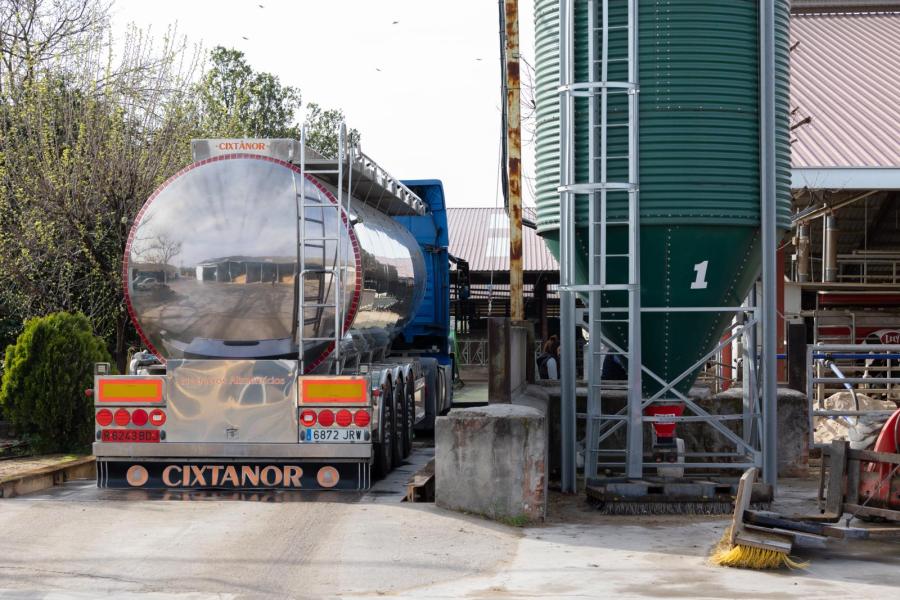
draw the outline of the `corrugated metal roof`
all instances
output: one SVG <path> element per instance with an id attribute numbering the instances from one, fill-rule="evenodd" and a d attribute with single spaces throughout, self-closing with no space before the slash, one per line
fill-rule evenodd
<path id="1" fill-rule="evenodd" d="M 498 208 L 447 208 L 451 254 L 468 261 L 471 271 L 507 271 L 509 267 L 509 234 L 508 217 L 502 207 Z M 524 271 L 558 271 L 558 264 L 534 229 L 523 228 Z M 523 216 L 533 220 L 535 216 L 533 208 L 526 207 L 523 211 Z"/>
<path id="2" fill-rule="evenodd" d="M 791 107 L 796 110 L 791 122 L 796 123 L 808 116 L 812 121 L 793 130 L 792 167 L 900 167 L 900 30 L 900 12 L 864 13 L 832 13 L 824 14 L 793 14 L 791 20 L 792 45 L 799 43 L 791 53 Z"/>

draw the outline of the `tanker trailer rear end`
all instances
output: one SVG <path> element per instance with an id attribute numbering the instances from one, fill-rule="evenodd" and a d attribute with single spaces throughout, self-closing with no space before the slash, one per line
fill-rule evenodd
<path id="1" fill-rule="evenodd" d="M 159 187 L 136 217 L 127 243 L 123 269 L 127 308 L 148 352 L 136 358 L 128 375 L 110 376 L 108 365 L 98 364 L 94 388 L 99 486 L 105 487 L 266 489 L 270 488 L 367 489 L 373 469 L 382 476 L 409 454 L 415 426 L 427 425 L 451 403 L 449 335 L 449 268 L 443 187 L 436 179 L 399 183 L 357 149 L 341 150 L 342 160 L 324 159 L 293 140 L 194 140 L 194 162 Z"/>

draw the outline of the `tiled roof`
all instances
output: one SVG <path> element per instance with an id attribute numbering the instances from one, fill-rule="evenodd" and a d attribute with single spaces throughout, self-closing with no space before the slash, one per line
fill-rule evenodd
<path id="1" fill-rule="evenodd" d="M 508 216 L 502 208 L 448 208 L 448 222 L 451 254 L 468 261 L 471 271 L 507 271 L 509 267 L 509 235 Z M 523 231 L 524 271 L 558 271 L 558 264 L 547 248 L 542 238 L 538 236 L 534 230 L 526 227 Z M 526 207 L 523 212 L 525 217 L 534 220 L 534 210 Z"/>
<path id="2" fill-rule="evenodd" d="M 812 120 L 792 131 L 792 167 L 797 168 L 824 167 L 900 167 L 900 12 L 855 13 L 825 12 L 817 14 L 793 14 L 791 18 L 791 43 L 795 46 L 791 54 L 791 93 L 792 123 L 797 123 L 809 116 Z"/>

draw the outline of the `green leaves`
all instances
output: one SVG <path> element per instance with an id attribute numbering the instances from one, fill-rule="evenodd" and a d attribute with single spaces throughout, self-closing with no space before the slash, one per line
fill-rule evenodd
<path id="1" fill-rule="evenodd" d="M 322 109 L 317 103 L 310 103 L 307 107 L 307 114 L 305 122 L 307 129 L 307 144 L 325 157 L 333 158 L 337 155 L 339 140 L 339 134 L 340 126 L 344 119 L 343 111 L 336 109 Z M 355 129 L 351 129 L 348 133 L 348 145 L 354 146 L 359 144 L 361 134 Z"/>
<path id="2" fill-rule="evenodd" d="M 216 47 L 209 54 L 209 68 L 194 91 L 201 123 L 196 137 L 219 137 L 300 138 L 300 127 L 294 118 L 301 105 L 300 89 L 282 84 L 278 77 L 270 73 L 254 71 L 246 61 L 244 54 L 238 50 Z M 309 103 L 306 110 L 307 142 L 310 147 L 325 156 L 332 157 L 337 154 L 339 127 L 344 120 L 343 111 L 336 109 L 324 109 L 316 103 Z M 350 144 L 359 144 L 360 133 L 353 129 L 348 134 Z"/>
<path id="3" fill-rule="evenodd" d="M 35 453 L 81 451 L 89 447 L 93 432 L 93 402 L 84 394 L 85 390 L 93 387 L 93 365 L 97 362 L 109 362 L 110 358 L 103 341 L 92 333 L 90 321 L 84 315 L 59 312 L 45 317 L 30 319 L 14 345 L 7 346 L 5 358 L 5 369 L 0 390 L 0 404 L 19 435 L 28 440 Z"/>
<path id="4" fill-rule="evenodd" d="M 283 85 L 277 76 L 263 72 L 254 72 L 241 51 L 217 47 L 210 52 L 209 68 L 196 88 L 196 93 L 201 121 L 200 127 L 203 137 L 280 137 L 295 138 L 300 134 L 294 119 L 294 114 L 301 104 L 301 95 L 299 89 Z"/>

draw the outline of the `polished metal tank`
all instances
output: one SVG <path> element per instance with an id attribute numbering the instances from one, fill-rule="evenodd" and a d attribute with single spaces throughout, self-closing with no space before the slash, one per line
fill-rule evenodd
<path id="1" fill-rule="evenodd" d="M 239 154 L 221 156 L 193 163 L 159 187 L 136 217 L 127 243 L 123 273 L 126 284 L 126 304 L 140 336 L 149 349 L 161 358 L 277 358 L 298 356 L 298 250 L 302 242 L 305 254 L 303 338 L 334 338 L 335 270 L 341 270 L 343 285 L 339 297 L 343 318 L 341 338 L 387 342 L 413 317 L 424 294 L 425 263 L 417 241 L 401 224 L 354 197 L 349 198 L 349 212 L 335 209 L 337 190 L 307 173 L 302 179 L 297 166 L 270 157 Z M 307 373 L 324 368 L 334 350 L 333 341 L 304 342 L 304 361 Z M 305 221 L 300 224 L 297 198 L 301 189 L 305 197 Z"/>

